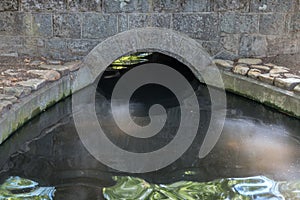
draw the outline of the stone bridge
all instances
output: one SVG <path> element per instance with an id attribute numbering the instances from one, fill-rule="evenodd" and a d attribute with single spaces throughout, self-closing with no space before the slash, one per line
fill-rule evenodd
<path id="1" fill-rule="evenodd" d="M 82 59 L 98 44 L 107 38 L 121 32 L 135 28 L 150 27 L 161 27 L 171 29 L 185 34 L 198 41 L 210 55 L 221 58 L 232 59 L 239 57 L 261 57 L 296 53 L 300 51 L 299 31 L 300 27 L 300 13 L 299 0 L 189 0 L 93 0 L 89 1 L 73 0 L 1 0 L 0 5 L 0 53 L 14 53 L 49 57 L 66 60 Z"/>
<path id="2" fill-rule="evenodd" d="M 200 80 L 214 86 L 224 87 L 228 90 L 269 105 L 293 116 L 300 117 L 300 83 L 297 91 L 289 91 L 291 84 L 286 88 L 279 88 L 274 86 L 274 77 L 271 83 L 264 83 L 246 76 L 251 64 L 232 73 L 232 69 L 222 70 L 220 76 L 223 82 L 215 81 L 213 71 L 206 71 L 207 67 L 214 65 L 209 57 L 233 60 L 242 57 L 267 57 L 276 55 L 300 53 L 300 0 L 271 1 L 257 0 L 138 0 L 95 0 L 91 1 L 71 0 L 62 1 L 58 0 L 2 0 L 0 4 L 0 55 L 16 55 L 43 56 L 54 59 L 68 60 L 83 60 L 80 71 L 65 73 L 60 80 L 49 84 L 23 99 L 9 111 L 0 117 L 0 143 L 6 139 L 10 134 L 30 119 L 54 103 L 88 85 L 96 79 L 97 75 L 116 59 L 123 55 L 139 51 L 154 51 L 164 53 L 177 59 L 189 67 Z M 163 42 L 158 42 L 163 37 Z M 200 75 L 205 72 L 205 76 Z"/>

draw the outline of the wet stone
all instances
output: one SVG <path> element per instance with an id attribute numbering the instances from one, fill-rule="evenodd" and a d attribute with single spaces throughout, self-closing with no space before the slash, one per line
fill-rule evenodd
<path id="1" fill-rule="evenodd" d="M 30 79 L 30 80 L 18 82 L 17 85 L 26 87 L 30 87 L 33 90 L 37 90 L 44 86 L 46 82 L 46 80 L 42 79 Z"/>
<path id="2" fill-rule="evenodd" d="M 216 66 L 222 68 L 230 70 L 233 68 L 233 61 L 228 60 L 216 59 L 215 58 L 214 62 Z"/>
<path id="3" fill-rule="evenodd" d="M 248 76 L 252 78 L 257 79 L 260 74 L 261 74 L 261 70 L 257 69 L 250 69 L 248 73 Z"/>
<path id="4" fill-rule="evenodd" d="M 274 81 L 274 77 L 271 77 L 269 73 L 267 74 L 260 74 L 258 77 L 260 81 L 261 79 L 261 81 L 266 83 L 271 84 L 273 85 Z"/>
<path id="5" fill-rule="evenodd" d="M 262 60 L 261 59 L 249 58 L 242 58 L 238 60 L 238 63 L 241 63 L 251 65 L 257 65 L 262 64 Z"/>
<path id="6" fill-rule="evenodd" d="M 246 75 L 250 68 L 244 65 L 236 65 L 233 69 L 233 73 L 242 75 Z"/>
<path id="7" fill-rule="evenodd" d="M 20 98 L 27 96 L 31 93 L 31 89 L 28 87 L 6 87 L 3 89 L 4 93 L 5 94 L 15 96 L 15 97 Z"/>
<path id="8" fill-rule="evenodd" d="M 34 74 L 39 76 L 44 79 L 48 81 L 55 81 L 60 79 L 61 77 L 60 73 L 56 71 L 52 70 L 30 70 L 26 73 Z"/>
<path id="9" fill-rule="evenodd" d="M 262 65 L 251 65 L 251 68 L 253 68 L 265 71 L 269 72 L 270 68 L 270 67 Z"/>
<path id="10" fill-rule="evenodd" d="M 294 88 L 296 85 L 300 84 L 300 79 L 294 78 L 276 78 L 274 83 L 275 85 L 275 86 L 290 90 Z"/>

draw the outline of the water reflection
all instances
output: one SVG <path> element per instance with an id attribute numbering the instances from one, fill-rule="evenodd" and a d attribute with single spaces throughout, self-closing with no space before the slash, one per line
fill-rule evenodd
<path id="1" fill-rule="evenodd" d="M 37 182 L 36 182 L 26 179 L 18 177 L 9 177 L 0 187 L 0 199 L 7 200 L 9 199 L 14 200 L 23 200 L 27 199 L 34 200 L 32 199 L 39 200 L 52 200 L 54 196 L 55 191 L 55 187 L 39 187 Z"/>
<path id="2" fill-rule="evenodd" d="M 55 190 L 55 199 L 90 199 L 119 199 L 123 197 L 129 199 L 141 198 L 156 199 L 263 199 L 299 199 L 300 183 L 300 125 L 299 120 L 284 115 L 264 106 L 232 94 L 227 94 L 227 116 L 223 132 L 217 144 L 209 155 L 202 159 L 198 157 L 199 149 L 208 126 L 211 114 L 211 105 L 207 88 L 196 81 L 193 85 L 201 108 L 201 116 L 198 133 L 191 147 L 174 163 L 158 171 L 142 174 L 125 174 L 112 169 L 99 162 L 86 150 L 77 134 L 72 117 L 71 102 L 70 97 L 32 120 L 0 146 L 0 182 L 5 183 L 21 179 L 15 177 L 21 177 L 37 182 L 30 182 L 28 189 L 18 185 L 23 193 L 33 195 L 35 191 L 43 192 L 37 188 L 44 188 L 47 195 Z M 130 105 L 130 111 L 135 122 L 142 124 L 149 124 L 148 107 L 154 103 L 159 103 L 166 107 L 168 118 L 165 126 L 161 132 L 147 140 L 143 140 L 126 135 L 115 125 L 110 108 L 110 95 L 103 95 L 100 91 L 96 96 L 96 109 L 99 120 L 109 139 L 118 146 L 131 152 L 146 152 L 161 148 L 170 142 L 176 133 L 180 116 L 180 110 L 171 93 L 166 92 L 164 88 L 146 87 L 146 94 L 140 91 L 135 92 L 135 99 L 148 99 L 142 103 L 133 100 Z M 9 195 L 13 197 L 20 194 L 19 189 L 10 190 L 5 188 L 2 195 Z M 126 108 L 121 106 L 118 114 L 123 115 Z M 124 162 L 112 157 L 110 162 Z M 249 178 L 231 178 L 233 177 L 251 177 Z M 92 125 L 87 121 L 87 126 Z"/>
<path id="3" fill-rule="evenodd" d="M 143 199 L 156 200 L 165 199 L 188 200 L 193 200 L 197 199 L 206 200 L 218 199 L 223 200 L 227 199 L 236 200 L 248 200 L 253 199 L 278 200 L 291 199 L 295 200 L 300 198 L 300 182 L 276 182 L 264 176 L 260 176 L 241 178 L 233 178 L 221 179 L 208 182 L 204 182 L 182 181 L 170 184 L 151 184 L 142 179 L 127 176 L 121 177 L 113 177 L 116 182 L 116 185 L 109 187 L 103 189 L 104 197 L 109 200 L 130 199 Z"/>

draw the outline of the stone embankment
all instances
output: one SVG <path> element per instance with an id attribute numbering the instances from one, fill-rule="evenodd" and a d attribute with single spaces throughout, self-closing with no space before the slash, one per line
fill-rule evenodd
<path id="1" fill-rule="evenodd" d="M 78 70 L 82 62 L 78 61 L 63 63 L 61 61 L 39 60 L 25 60 L 25 65 L 18 67 L 13 65 L 1 66 L 0 77 L 0 144 L 6 139 L 15 131 L 26 122 L 55 103 L 72 94 L 72 85 L 77 76 Z M 292 70 L 286 66 L 280 66 L 270 63 L 263 63 L 262 59 L 245 58 L 241 58 L 235 61 L 215 59 L 214 62 L 219 68 L 221 72 L 226 90 L 236 93 L 270 106 L 290 115 L 300 118 L 300 71 Z"/>
<path id="2" fill-rule="evenodd" d="M 300 67 L 298 71 L 293 71 L 289 68 L 285 66 L 278 66 L 274 64 L 270 63 L 265 63 L 260 59 L 242 58 L 234 62 L 230 60 L 225 60 L 217 59 L 213 61 L 219 68 L 223 68 L 224 70 L 233 72 L 235 74 L 246 76 L 259 81 L 296 93 L 300 94 Z"/>

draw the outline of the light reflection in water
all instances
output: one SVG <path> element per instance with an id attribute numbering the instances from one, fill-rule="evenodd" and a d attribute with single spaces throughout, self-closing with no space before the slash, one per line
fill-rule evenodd
<path id="1" fill-rule="evenodd" d="M 46 112 L 35 118 L 0 146 L 0 182 L 4 182 L 8 177 L 15 176 L 24 177 L 37 181 L 43 186 L 47 186 L 44 191 L 46 195 L 54 193 L 54 188 L 49 186 L 55 186 L 55 194 L 54 199 L 63 200 L 73 199 L 84 200 L 103 199 L 103 191 L 107 199 L 149 199 L 209 199 L 213 200 L 222 199 L 292 199 L 300 199 L 300 153 L 299 136 L 300 125 L 299 120 L 291 118 L 254 102 L 228 93 L 227 100 L 228 106 L 226 123 L 220 139 L 211 153 L 203 159 L 198 158 L 199 147 L 202 141 L 202 134 L 206 131 L 210 116 L 210 104 L 209 95 L 205 86 L 195 84 L 197 97 L 201 107 L 201 116 L 199 133 L 190 149 L 179 159 L 171 165 L 161 170 L 146 174 L 124 174 L 115 171 L 105 166 L 90 155 L 83 146 L 76 132 L 71 114 L 71 100 L 68 99 L 51 108 Z M 99 120 L 107 131 L 107 135 L 116 145 L 133 152 L 147 152 L 161 148 L 170 142 L 176 130 L 180 113 L 176 102 L 166 106 L 170 119 L 166 124 L 164 131 L 149 140 L 143 141 L 127 136 L 116 127 L 112 119 L 109 101 L 106 96 L 97 93 L 96 100 L 96 110 L 99 115 Z M 168 105 L 170 97 L 156 87 L 155 92 L 137 92 L 135 96 L 145 98 L 147 104 L 133 101 L 130 106 L 133 119 L 142 124 L 149 124 L 149 119 L 145 114 L 151 103 L 161 103 L 166 98 Z M 0 199 L 12 198 L 17 200 L 16 195 L 23 195 L 21 199 L 51 199 L 50 195 L 41 198 L 37 194 L 44 194 L 37 185 L 28 189 L 16 184 L 23 189 L 9 190 L 1 190 Z M 118 115 L 123 115 L 125 108 L 120 107 Z M 111 162 L 123 162 L 112 157 Z M 11 180 L 17 180 L 13 177 L 10 181 L 10 187 L 15 187 Z M 250 177 L 248 178 L 230 178 L 232 177 Z M 92 125 L 87 121 L 87 126 Z M 113 176 L 116 182 L 112 181 Z"/>
<path id="2" fill-rule="evenodd" d="M 300 199 L 300 182 L 275 182 L 275 181 L 263 176 L 259 176 L 242 178 L 236 178 L 220 179 L 209 182 L 202 182 L 182 181 L 166 185 L 164 184 L 151 184 L 142 179 L 127 176 L 123 177 L 117 176 L 113 178 L 116 182 L 116 185 L 103 189 L 104 197 L 109 200 L 128 199 L 147 199 L 151 200 L 158 199 L 172 199 L 185 200 L 183 199 L 192 200 L 199 199 L 203 200 L 220 199 L 243 200 L 262 199 L 271 200 Z"/>
<path id="3" fill-rule="evenodd" d="M 9 177 L 0 187 L 0 200 L 52 200 L 54 196 L 55 191 L 55 187 L 39 187 L 37 182 L 36 182 L 26 179 L 18 177 Z"/>

